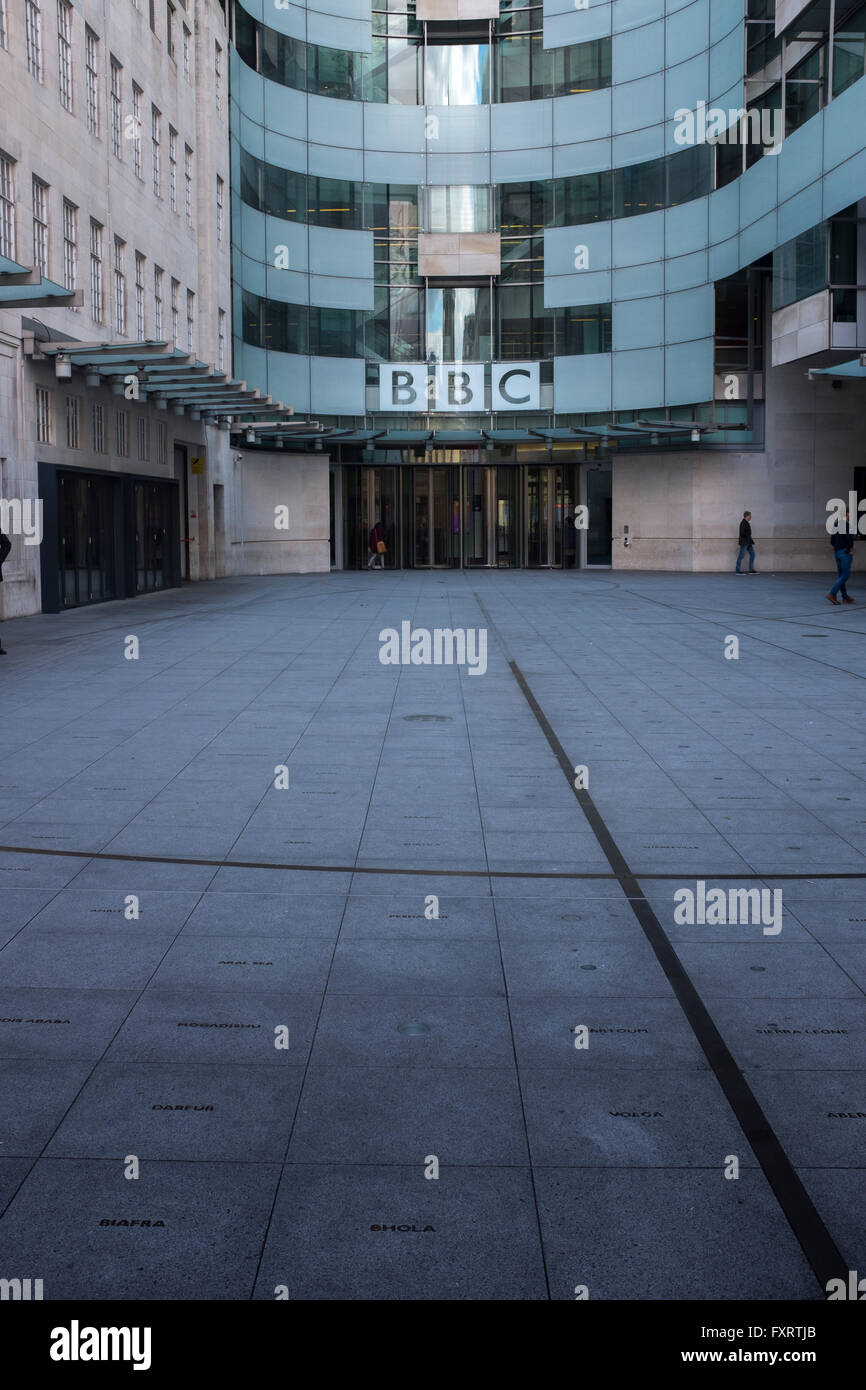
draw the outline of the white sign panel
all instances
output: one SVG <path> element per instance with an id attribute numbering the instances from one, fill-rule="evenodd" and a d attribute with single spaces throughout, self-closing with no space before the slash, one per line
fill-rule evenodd
<path id="1" fill-rule="evenodd" d="M 425 363 L 400 363 L 380 364 L 379 391 L 379 410 L 383 412 L 422 413 L 433 412 L 482 413 L 489 409 L 496 411 L 538 410 L 540 394 L 540 375 L 538 362 L 491 364 L 491 405 L 487 406 L 485 400 L 485 365 L 480 363 L 438 364 L 431 370 Z"/>
<path id="2" fill-rule="evenodd" d="M 539 410 L 540 397 L 540 366 L 538 362 L 493 364 L 491 370 L 491 411 Z"/>

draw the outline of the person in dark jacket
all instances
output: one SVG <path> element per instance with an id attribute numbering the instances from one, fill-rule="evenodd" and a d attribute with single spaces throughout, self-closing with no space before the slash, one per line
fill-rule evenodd
<path id="1" fill-rule="evenodd" d="M 8 536 L 0 531 L 0 582 L 2 582 L 3 576 L 2 571 L 3 565 L 11 550 L 11 542 Z M 7 654 L 0 641 L 0 655 Z M 3 614 L 0 614 L 1 619 Z"/>
<path id="2" fill-rule="evenodd" d="M 385 531 L 382 523 L 379 519 L 374 525 L 369 534 L 368 544 L 370 555 L 367 568 L 375 568 L 377 560 L 381 561 L 381 568 L 385 569 Z"/>
<path id="3" fill-rule="evenodd" d="M 755 552 L 750 522 L 751 518 L 751 511 L 745 511 L 739 527 L 739 550 L 736 562 L 735 572 L 738 574 L 743 573 L 741 566 L 744 555 L 748 552 L 749 556 L 749 573 L 756 573 L 755 566 Z"/>
<path id="4" fill-rule="evenodd" d="M 837 594 L 841 593 L 842 603 L 853 603 L 847 592 L 847 581 L 850 577 L 853 560 L 854 534 L 849 523 L 849 514 L 846 510 L 844 524 L 838 527 L 831 537 L 839 577 L 827 596 L 828 600 L 836 606 L 841 606 Z"/>

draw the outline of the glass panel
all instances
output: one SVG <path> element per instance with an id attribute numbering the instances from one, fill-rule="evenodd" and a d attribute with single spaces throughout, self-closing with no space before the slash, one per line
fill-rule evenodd
<path id="1" fill-rule="evenodd" d="M 664 207 L 665 187 L 665 160 L 660 159 L 625 167 L 614 171 L 614 217 L 638 215 Z"/>
<path id="2" fill-rule="evenodd" d="M 597 172 L 555 181 L 556 225 L 561 226 L 575 225 L 598 220 L 610 220 L 612 213 L 612 198 L 614 173 L 609 172 Z M 617 216 L 624 214 L 617 212 Z"/>
<path id="3" fill-rule="evenodd" d="M 555 355 L 574 355 L 588 353 L 609 352 L 611 348 L 611 308 L 609 304 L 561 308 L 551 312 L 555 326 Z"/>
<path id="4" fill-rule="evenodd" d="M 426 105 L 478 105 L 489 101 L 489 44 L 431 44 L 426 48 L 425 101 Z"/>
<path id="5" fill-rule="evenodd" d="M 822 46 L 791 70 L 786 79 L 785 122 L 786 133 L 789 134 L 801 126 L 822 108 L 823 69 L 825 46 Z"/>
<path id="6" fill-rule="evenodd" d="M 428 186 L 426 193 L 427 207 L 426 230 L 432 233 L 460 233 L 487 232 L 493 229 L 492 212 L 492 190 L 487 186 L 456 185 L 452 186 Z"/>
<path id="7" fill-rule="evenodd" d="M 491 469 L 480 467 L 465 467 L 464 472 L 464 494 L 463 513 L 464 519 L 463 562 L 466 567 L 487 566 L 490 562 L 487 537 L 488 533 L 487 501 Z"/>
<path id="8" fill-rule="evenodd" d="M 667 158 L 667 207 L 695 199 L 712 191 L 713 146 L 707 144 L 700 144 Z"/>
<path id="9" fill-rule="evenodd" d="M 526 562 L 528 567 L 538 567 L 547 564 L 547 468 L 528 468 L 527 473 Z"/>
<path id="10" fill-rule="evenodd" d="M 610 565 L 612 561 L 612 499 L 611 486 L 612 474 L 610 469 L 594 468 L 586 469 L 586 497 L 589 516 L 587 534 L 586 561 L 588 565 Z"/>
<path id="11" fill-rule="evenodd" d="M 427 290 L 427 354 L 434 353 L 438 362 L 481 361 L 489 360 L 491 355 L 490 330 L 490 292 L 488 287 L 434 287 Z"/>
<path id="12" fill-rule="evenodd" d="M 518 511 L 517 490 L 521 471 L 515 467 L 501 466 L 495 469 L 495 485 L 496 507 L 495 528 L 496 564 L 500 567 L 514 566 L 519 564 L 517 524 Z"/>
<path id="13" fill-rule="evenodd" d="M 814 294 L 827 285 L 827 224 L 820 224 L 805 233 L 773 251 L 773 309 L 778 309 Z"/>
<path id="14" fill-rule="evenodd" d="M 414 468 L 414 564 L 418 567 L 430 567 L 430 521 L 429 468 Z"/>
<path id="15" fill-rule="evenodd" d="M 526 34 L 509 34 L 500 36 L 496 44 L 497 59 L 497 100 L 501 102 L 520 101 L 530 100 L 532 94 L 530 76 L 530 37 Z"/>
<path id="16" fill-rule="evenodd" d="M 432 468 L 433 522 L 433 565 L 445 565 L 450 564 L 455 543 L 459 544 L 459 535 L 455 535 L 453 529 L 454 518 L 449 485 L 450 468 Z"/>
<path id="17" fill-rule="evenodd" d="M 837 96 L 855 81 L 864 75 L 864 65 L 866 65 L 866 5 L 851 16 L 838 28 L 834 37 L 833 76 L 833 97 Z"/>

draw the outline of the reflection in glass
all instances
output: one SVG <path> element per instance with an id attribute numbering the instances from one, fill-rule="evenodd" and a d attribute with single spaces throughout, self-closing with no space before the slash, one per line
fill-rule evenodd
<path id="1" fill-rule="evenodd" d="M 425 87 L 424 101 L 428 105 L 477 105 L 489 102 L 489 44 L 461 44 L 429 45 L 426 52 Z"/>
<path id="2" fill-rule="evenodd" d="M 427 357 L 432 353 L 439 362 L 481 361 L 490 360 L 490 287 L 430 287 L 427 292 Z"/>
<path id="3" fill-rule="evenodd" d="M 834 38 L 833 71 L 833 97 L 838 96 L 854 82 L 863 76 L 866 69 L 866 5 L 847 18 L 836 32 Z"/>

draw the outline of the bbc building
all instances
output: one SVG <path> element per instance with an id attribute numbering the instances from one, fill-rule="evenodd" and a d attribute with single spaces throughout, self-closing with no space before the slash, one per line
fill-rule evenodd
<path id="1" fill-rule="evenodd" d="M 263 428 L 243 446 L 246 485 L 277 502 L 287 487 L 307 529 L 259 556 L 289 569 L 355 568 L 367 564 L 369 528 L 382 521 L 393 567 L 600 567 L 712 571 L 733 568 L 738 521 L 749 508 L 764 570 L 828 569 L 827 502 L 866 489 L 863 418 L 866 395 L 866 4 L 841 1 L 692 0 L 284 0 L 235 0 L 230 13 L 234 374 L 295 407 L 293 435 Z"/>
<path id="2" fill-rule="evenodd" d="M 388 567 L 730 570 L 740 516 L 750 509 L 763 570 L 828 570 L 827 503 L 866 492 L 863 418 L 866 386 L 866 4 L 828 0 L 576 0 L 111 0 L 0 0 L 0 87 L 10 94 L 0 120 L 0 523 L 14 534 L 2 588 L 6 616 L 74 607 L 223 575 L 323 571 L 366 566 L 372 525 L 384 526 Z M 41 546 L 25 533 L 28 504 L 43 506 Z"/>

